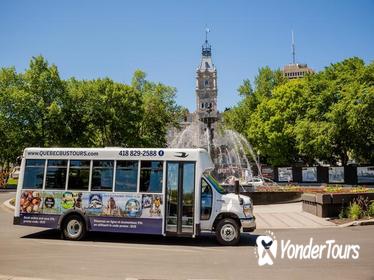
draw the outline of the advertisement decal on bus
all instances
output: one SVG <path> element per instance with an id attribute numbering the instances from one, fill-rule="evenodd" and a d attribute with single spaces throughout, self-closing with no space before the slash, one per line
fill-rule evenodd
<path id="1" fill-rule="evenodd" d="M 162 230 L 162 194 L 145 194 L 97 193 L 60 191 L 40 191 L 24 190 L 21 195 L 20 204 L 20 208 L 21 224 L 35 226 L 49 226 L 53 227 L 57 226 L 59 216 L 64 213 L 72 209 L 81 211 L 89 217 L 91 230 L 143 233 L 161 234 Z"/>

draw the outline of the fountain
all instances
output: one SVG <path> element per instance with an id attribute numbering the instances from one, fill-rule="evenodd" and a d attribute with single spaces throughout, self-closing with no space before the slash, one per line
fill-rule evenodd
<path id="1" fill-rule="evenodd" d="M 209 105 L 204 115 L 196 119 L 188 126 L 179 133 L 174 138 L 169 144 L 170 147 L 177 148 L 205 148 L 210 154 L 215 166 L 213 173 L 220 183 L 225 184 L 232 184 L 234 179 L 238 179 L 242 185 L 246 185 L 252 180 L 253 176 L 254 166 L 256 167 L 258 175 L 261 176 L 261 169 L 259 165 L 255 154 L 250 144 L 242 135 L 235 131 L 223 128 L 213 129 L 213 126 L 217 127 L 218 121 L 217 117 L 211 115 L 212 110 Z M 247 155 L 250 155 L 250 160 Z"/>

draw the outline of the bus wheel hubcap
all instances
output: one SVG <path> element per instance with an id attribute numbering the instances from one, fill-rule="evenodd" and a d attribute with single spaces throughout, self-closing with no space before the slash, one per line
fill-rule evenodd
<path id="1" fill-rule="evenodd" d="M 225 225 L 221 228 L 221 236 L 223 240 L 228 242 L 232 241 L 235 237 L 236 235 L 236 231 L 233 225 L 229 224 Z"/>
<path id="2" fill-rule="evenodd" d="M 80 222 L 76 220 L 70 220 L 67 225 L 67 229 L 69 236 L 74 237 L 78 237 L 82 230 Z"/>

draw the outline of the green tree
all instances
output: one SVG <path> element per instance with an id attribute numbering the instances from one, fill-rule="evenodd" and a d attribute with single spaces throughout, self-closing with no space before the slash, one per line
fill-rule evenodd
<path id="1" fill-rule="evenodd" d="M 81 81 L 74 78 L 65 81 L 60 78 L 57 67 L 49 64 L 41 55 L 31 59 L 29 68 L 23 73 L 17 73 L 14 68 L 0 68 L 0 138 L 0 162 L 13 162 L 25 147 L 36 146 L 44 147 L 57 146 L 81 146 L 92 147 L 113 146 L 136 147 L 159 147 L 166 146 L 166 133 L 168 128 L 177 125 L 184 112 L 175 102 L 176 89 L 159 83 L 154 83 L 146 80 L 146 74 L 138 69 L 135 73 L 131 85 L 115 82 L 109 78 Z"/>
<path id="2" fill-rule="evenodd" d="M 324 161 L 331 164 L 340 162 L 344 165 L 353 159 L 360 163 L 374 163 L 374 114 L 374 62 L 366 65 L 363 60 L 353 57 L 331 65 L 318 73 L 309 75 L 302 79 L 287 81 L 282 77 L 280 71 L 272 71 L 267 67 L 261 68 L 255 80 L 255 89 L 252 93 L 246 81 L 240 88 L 240 94 L 244 97 L 238 105 L 224 113 L 225 125 L 236 130 L 244 135 L 256 149 L 261 152 L 261 161 L 277 165 L 286 165 L 302 162 L 308 164 L 314 164 Z"/>
<path id="3" fill-rule="evenodd" d="M 42 56 L 32 58 L 29 69 L 28 68 L 25 73 L 17 74 L 14 68 L 3 68 L 0 73 L 0 124 L 3 135 L 1 147 L 2 160 L 7 162 L 15 160 L 16 156 L 20 155 L 24 147 L 29 146 L 45 146 L 58 145 L 60 139 L 63 134 L 63 124 L 61 121 L 61 115 L 62 97 L 65 91 L 64 82 L 60 79 L 56 65 L 49 66 Z M 58 128 L 55 124 L 59 124 Z"/>
<path id="4" fill-rule="evenodd" d="M 41 56 L 33 58 L 30 63 L 30 66 L 23 75 L 24 85 L 22 89 L 29 94 L 30 100 L 24 104 L 30 112 L 33 118 L 28 119 L 30 127 L 33 131 L 32 144 L 38 146 L 44 147 L 45 146 L 58 145 L 61 138 L 64 133 L 64 126 L 62 121 L 61 110 L 63 103 L 62 99 L 65 93 L 65 87 L 64 82 L 60 79 L 57 67 L 54 65 L 49 66 L 48 62 Z"/>
<path id="5" fill-rule="evenodd" d="M 143 103 L 139 92 L 130 86 L 114 82 L 108 78 L 102 79 L 86 81 L 79 81 L 72 79 L 68 81 L 68 93 L 65 101 L 64 116 L 69 132 L 66 138 L 66 144 L 72 145 L 96 147 L 107 146 L 127 146 L 132 147 L 136 145 L 135 143 L 140 141 L 140 137 L 138 132 L 143 113 L 142 108 Z"/>
<path id="6" fill-rule="evenodd" d="M 339 161 L 345 165 L 349 159 L 355 159 L 361 162 L 369 162 L 373 151 L 373 138 L 371 131 L 368 127 L 373 127 L 373 118 L 370 112 L 373 107 L 372 101 L 373 81 L 371 73 L 373 69 L 371 65 L 365 66 L 364 62 L 358 58 L 350 58 L 341 62 L 331 65 L 324 70 L 317 74 L 307 78 L 308 90 L 304 92 L 306 102 L 307 110 L 305 117 L 297 125 L 297 143 L 300 153 L 306 155 L 310 159 L 314 158 L 334 164 Z"/>
<path id="7" fill-rule="evenodd" d="M 304 114 L 305 110 L 303 106 L 303 97 L 302 93 L 306 86 L 305 81 L 301 80 L 294 80 L 275 88 L 272 93 L 272 98 L 266 99 L 259 104 L 252 116 L 252 120 L 250 124 L 247 128 L 246 134 L 250 142 L 255 147 L 259 150 L 266 161 L 274 165 L 287 165 L 298 160 L 298 153 L 295 144 L 295 139 L 294 126 L 298 119 Z"/>
<path id="8" fill-rule="evenodd" d="M 271 97 L 273 89 L 278 86 L 287 82 L 287 80 L 283 75 L 282 71 L 278 69 L 274 71 L 270 69 L 271 68 L 267 66 L 259 69 L 259 72 L 255 79 L 255 94 L 259 97 L 257 98 L 266 97 Z"/>
<path id="9" fill-rule="evenodd" d="M 247 97 L 252 95 L 253 94 L 253 90 L 249 79 L 245 79 L 244 81 L 243 79 L 243 84 L 238 88 L 238 92 L 240 96 Z"/>
<path id="10" fill-rule="evenodd" d="M 132 86 L 141 91 L 143 102 L 143 110 L 144 112 L 139 131 L 142 138 L 142 145 L 146 147 L 166 147 L 166 138 L 167 130 L 172 127 L 179 127 L 179 122 L 183 117 L 185 112 L 182 107 L 177 105 L 175 101 L 176 92 L 175 88 L 158 83 L 154 83 L 146 80 L 146 74 L 137 69 L 132 80 Z"/>
<path id="11" fill-rule="evenodd" d="M 239 104 L 224 112 L 223 117 L 225 126 L 235 130 L 244 135 L 249 141 L 255 141 L 256 135 L 250 135 L 247 133 L 252 133 L 253 129 L 259 125 L 259 116 L 255 114 L 257 109 L 262 103 L 266 103 L 272 96 L 274 88 L 287 82 L 287 81 L 283 76 L 280 70 L 273 71 L 268 67 L 261 67 L 259 70 L 254 82 L 255 88 L 253 91 L 249 80 L 244 80 L 242 85 L 238 89 L 239 94 L 243 97 Z M 260 149 L 265 147 L 262 147 L 251 142 L 256 150 L 261 153 L 261 161 L 266 160 L 267 152 Z"/>

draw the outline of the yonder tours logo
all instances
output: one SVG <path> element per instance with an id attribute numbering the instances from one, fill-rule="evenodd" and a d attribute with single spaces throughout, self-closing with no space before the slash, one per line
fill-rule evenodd
<path id="1" fill-rule="evenodd" d="M 255 254 L 258 259 L 258 265 L 261 266 L 274 264 L 277 258 L 293 260 L 300 260 L 333 259 L 347 260 L 352 259 L 359 259 L 359 254 L 360 246 L 356 244 L 340 244 L 333 240 L 327 240 L 322 243 L 316 243 L 312 237 L 304 244 L 296 244 L 291 242 L 291 240 L 277 240 L 273 232 L 267 230 L 266 235 L 257 236 L 256 243 L 257 247 L 255 250 Z"/>
<path id="2" fill-rule="evenodd" d="M 262 266 L 266 264 L 271 265 L 273 264 L 273 261 L 276 257 L 277 253 L 277 245 L 278 243 L 273 233 L 269 231 L 267 231 L 268 235 L 259 236 L 256 240 L 258 262 L 259 266 Z"/>

